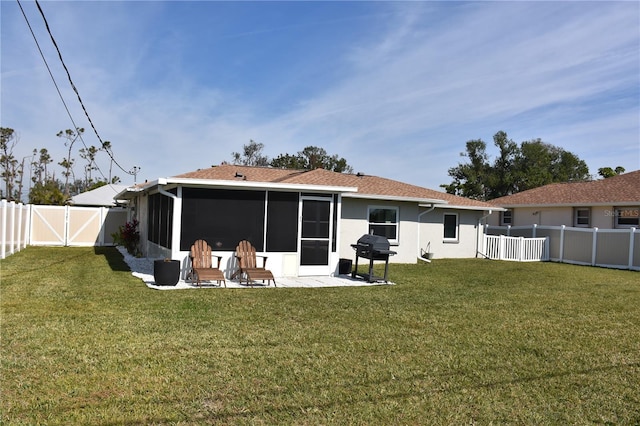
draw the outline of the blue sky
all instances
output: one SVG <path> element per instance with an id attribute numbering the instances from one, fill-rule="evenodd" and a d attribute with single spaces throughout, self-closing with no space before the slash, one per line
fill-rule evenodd
<path id="1" fill-rule="evenodd" d="M 600 166 L 623 166 L 628 171 L 640 169 L 640 2 L 298 2 L 40 1 L 75 84 L 102 139 L 111 141 L 116 159 L 126 171 L 139 166 L 138 182 L 179 174 L 231 160 L 231 153 L 253 140 L 265 144 L 265 155 L 293 154 L 312 144 L 346 158 L 355 171 L 386 177 L 434 189 L 451 181 L 446 170 L 466 160 L 459 156 L 469 139 L 483 139 L 494 157 L 493 134 L 502 129 L 517 143 L 538 138 L 567 150 L 586 161 L 594 176 Z M 13 153 L 19 159 L 45 147 L 58 163 L 66 151 L 56 132 L 73 126 L 61 102 L 16 1 L 1 0 L 1 126 L 16 129 L 20 139 Z M 77 126 L 86 127 L 85 144 L 100 145 L 70 87 L 34 1 L 20 0 Z M 109 175 L 109 160 L 104 154 L 98 162 L 103 176 Z M 129 185 L 134 179 L 113 165 L 113 173 Z M 82 177 L 81 160 L 76 153 L 76 177 Z M 62 178 L 60 166 L 55 166 L 57 177 Z"/>

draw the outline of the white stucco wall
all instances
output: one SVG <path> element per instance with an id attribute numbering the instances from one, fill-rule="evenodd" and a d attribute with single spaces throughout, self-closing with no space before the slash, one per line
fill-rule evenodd
<path id="1" fill-rule="evenodd" d="M 433 259 L 444 258 L 471 258 L 476 257 L 478 239 L 482 232 L 482 227 L 477 225 L 479 221 L 486 212 L 467 210 L 457 210 L 437 208 L 432 211 L 423 215 L 421 219 L 420 240 L 420 247 L 425 250 L 429 247 L 429 252 L 433 252 Z M 458 214 L 458 239 L 454 241 L 444 239 L 444 213 L 450 214 L 454 213 Z"/>
<path id="2" fill-rule="evenodd" d="M 559 226 L 563 225 L 571 227 L 576 226 L 574 222 L 574 213 L 575 207 L 569 206 L 564 207 L 519 207 L 513 209 L 513 221 L 512 226 L 530 226 L 534 224 L 542 226 Z M 600 229 L 613 229 L 614 225 L 613 206 L 592 206 L 591 209 L 590 227 L 597 227 Z M 488 218 L 487 223 L 492 226 L 501 226 L 499 213 L 497 213 Z"/>
<path id="3" fill-rule="evenodd" d="M 349 246 L 368 231 L 367 210 L 369 205 L 399 207 L 400 214 L 399 235 L 399 244 L 392 246 L 392 250 L 397 251 L 397 255 L 391 257 L 390 262 L 397 263 L 415 263 L 422 250 L 426 250 L 430 242 L 430 252 L 434 252 L 434 259 L 441 258 L 472 258 L 476 256 L 478 239 L 482 232 L 482 227 L 478 227 L 479 219 L 488 212 L 470 210 L 436 209 L 420 217 L 420 224 L 418 228 L 418 215 L 428 209 L 419 207 L 414 203 L 384 203 L 374 200 L 343 199 L 341 233 L 341 240 L 339 250 L 341 257 L 354 259 L 354 250 Z M 458 217 L 458 239 L 454 241 L 444 241 L 444 213 L 456 213 Z"/>
<path id="4" fill-rule="evenodd" d="M 368 206 L 391 207 L 398 207 L 400 222 L 398 226 L 398 244 L 390 247 L 398 253 L 390 258 L 390 263 L 414 263 L 416 260 L 418 227 L 417 223 L 418 207 L 416 203 L 402 202 L 386 202 L 379 200 L 368 200 L 348 198 L 342 198 L 342 218 L 340 228 L 340 238 L 338 252 L 341 258 L 355 259 L 355 252 L 351 246 L 364 234 L 368 233 Z"/>

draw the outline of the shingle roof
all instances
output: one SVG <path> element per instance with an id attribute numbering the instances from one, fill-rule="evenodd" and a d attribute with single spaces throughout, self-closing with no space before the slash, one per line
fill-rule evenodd
<path id="1" fill-rule="evenodd" d="M 556 183 L 547 185 L 489 201 L 492 204 L 504 207 L 548 205 L 595 205 L 640 203 L 640 170 L 599 180 L 584 182 Z"/>
<path id="2" fill-rule="evenodd" d="M 264 167 L 256 167 L 225 164 L 223 165 L 182 174 L 173 177 L 181 179 L 216 180 L 237 180 L 236 173 L 243 175 L 243 179 L 248 182 L 277 183 L 330 186 L 357 187 L 357 195 L 365 196 L 386 197 L 432 200 L 443 200 L 454 206 L 485 209 L 491 209 L 496 207 L 486 203 L 389 179 L 368 175 L 339 173 L 321 169 L 307 171 Z"/>

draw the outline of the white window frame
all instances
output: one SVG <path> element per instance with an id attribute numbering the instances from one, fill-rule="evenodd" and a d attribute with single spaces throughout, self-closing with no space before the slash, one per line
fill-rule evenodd
<path id="1" fill-rule="evenodd" d="M 502 226 L 514 225 L 513 224 L 513 218 L 514 214 L 513 210 L 507 210 L 500 213 L 500 222 Z M 506 216 L 507 214 L 508 218 L 504 216 Z"/>
<path id="2" fill-rule="evenodd" d="M 574 217 L 573 221 L 574 223 L 574 227 L 590 227 L 591 221 L 591 209 L 588 207 L 579 207 L 574 209 Z M 581 219 L 586 219 L 587 223 L 579 223 Z M 586 212 L 586 215 L 581 215 L 581 211 L 582 213 Z"/>
<path id="3" fill-rule="evenodd" d="M 371 225 L 394 225 L 396 230 L 396 239 L 389 239 L 389 243 L 395 245 L 399 244 L 400 218 L 399 206 L 370 205 L 369 205 L 367 209 L 367 229 L 370 234 Z M 386 223 L 378 222 L 370 222 L 370 215 L 372 210 L 381 210 L 394 210 L 396 219 L 395 223 L 385 222 Z"/>
<path id="4" fill-rule="evenodd" d="M 616 207 L 614 210 L 614 228 L 623 229 L 636 228 L 640 228 L 640 206 L 638 207 Z M 627 221 L 636 219 L 634 224 L 625 223 L 624 225 L 619 223 L 621 219 Z"/>
<path id="5" fill-rule="evenodd" d="M 449 213 L 445 212 L 444 214 L 443 212 L 443 241 L 446 242 L 459 242 L 459 214 L 457 213 Z M 454 216 L 455 218 L 455 237 L 452 238 L 445 235 L 446 231 L 445 225 L 446 219 L 444 219 L 448 216 Z"/>

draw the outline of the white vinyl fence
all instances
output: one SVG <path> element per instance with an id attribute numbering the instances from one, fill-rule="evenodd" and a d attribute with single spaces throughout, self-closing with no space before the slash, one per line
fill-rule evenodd
<path id="1" fill-rule="evenodd" d="M 114 245 L 112 234 L 117 232 L 120 226 L 125 225 L 128 215 L 127 210 L 123 208 L 91 207 L 59 206 L 29 205 L 1 200 L 0 205 L 0 259 L 19 251 L 28 245 L 51 246 L 101 246 Z"/>
<path id="2" fill-rule="evenodd" d="M 623 269 L 640 270 L 640 232 L 637 228 L 621 229 L 582 228 L 561 226 L 543 226 L 533 225 L 516 227 L 504 226 L 485 226 L 485 237 L 493 237 L 501 235 L 509 237 L 540 238 L 548 237 L 548 260 L 567 263 Z"/>
<path id="3" fill-rule="evenodd" d="M 523 261 L 545 261 L 549 260 L 549 241 L 548 237 L 540 238 L 535 238 L 513 237 L 502 235 L 495 236 L 491 235 L 484 235 L 484 250 L 481 254 L 488 258 L 496 260 Z"/>

